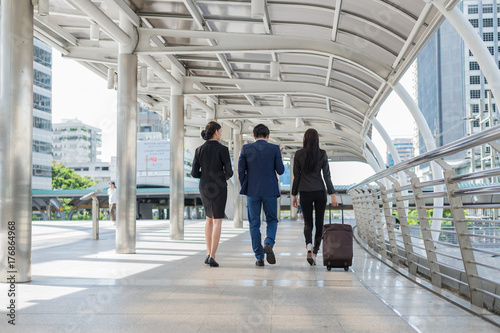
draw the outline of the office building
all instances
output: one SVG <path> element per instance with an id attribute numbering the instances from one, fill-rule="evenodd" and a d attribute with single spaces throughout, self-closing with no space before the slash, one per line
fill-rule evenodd
<path id="1" fill-rule="evenodd" d="M 423 50 L 417 59 L 418 69 L 418 104 L 431 129 L 438 147 L 485 129 L 497 123 L 498 115 L 496 104 L 490 93 L 489 86 L 473 54 L 449 22 L 445 21 Z M 489 51 L 499 65 L 499 46 L 500 6 L 494 1 L 463 0 L 459 5 L 466 17 L 484 41 Z M 488 168 L 492 165 L 491 158 L 495 161 L 496 156 L 490 148 L 483 152 L 475 151 L 449 157 L 444 159 L 461 173 L 480 168 Z M 420 135 L 419 140 L 419 149 L 420 153 L 427 151 Z M 475 163 L 471 163 L 471 156 L 473 156 Z"/>
<path id="2" fill-rule="evenodd" d="M 400 160 L 403 161 L 407 160 L 413 157 L 414 155 L 413 139 L 409 138 L 397 138 L 392 140 L 395 147 L 398 153 Z M 395 165 L 394 159 L 391 153 L 387 149 L 387 165 L 390 167 L 394 165 Z"/>
<path id="3" fill-rule="evenodd" d="M 61 123 L 53 124 L 53 150 L 54 160 L 59 163 L 63 163 L 66 165 L 77 163 L 83 163 L 100 162 L 99 155 L 101 155 L 100 149 L 102 145 L 102 131 L 95 127 L 88 125 L 77 119 L 65 120 Z"/>
<path id="4" fill-rule="evenodd" d="M 52 189 L 52 48 L 35 37 L 33 51 L 34 55 L 33 70 L 33 130 L 32 163 L 32 189 Z"/>

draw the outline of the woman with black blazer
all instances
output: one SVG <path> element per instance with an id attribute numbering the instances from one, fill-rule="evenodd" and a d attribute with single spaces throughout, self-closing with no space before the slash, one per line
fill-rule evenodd
<path id="1" fill-rule="evenodd" d="M 309 129 L 304 133 L 303 149 L 298 150 L 295 155 L 293 169 L 294 179 L 292 189 L 292 203 L 293 207 L 298 208 L 298 201 L 297 194 L 300 193 L 300 202 L 303 213 L 304 221 L 304 231 L 307 253 L 307 260 L 310 265 L 316 265 L 316 257 L 321 243 L 323 228 L 325 210 L 327 202 L 327 198 L 326 191 L 331 197 L 331 201 L 332 205 L 337 206 L 338 202 L 335 195 L 335 191 L 332 183 L 328 161 L 328 157 L 325 151 L 320 149 L 318 132 L 314 129 Z M 315 223 L 316 229 L 314 241 L 314 247 L 312 243 L 313 217 L 313 208 L 315 211 L 316 219 Z"/>
<path id="2" fill-rule="evenodd" d="M 224 214 L 227 197 L 227 181 L 233 174 L 229 152 L 228 148 L 219 143 L 222 135 L 221 125 L 214 121 L 210 121 L 200 135 L 206 142 L 201 146 L 196 149 L 192 167 L 191 175 L 195 178 L 200 178 L 199 189 L 206 216 L 205 236 L 207 247 L 207 256 L 204 264 L 209 264 L 211 268 L 220 266 L 215 260 L 215 256 L 220 238 L 221 232 L 221 225 Z"/>

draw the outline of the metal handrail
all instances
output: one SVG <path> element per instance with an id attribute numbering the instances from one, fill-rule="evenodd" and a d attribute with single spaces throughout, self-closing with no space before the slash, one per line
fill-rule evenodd
<path id="1" fill-rule="evenodd" d="M 457 175 L 453 177 L 450 177 L 450 182 L 459 182 L 471 180 L 476 180 L 478 179 L 491 177 L 500 175 L 500 168 L 493 168 L 495 169 L 483 170 L 471 173 Z"/>
<path id="2" fill-rule="evenodd" d="M 477 195 L 491 194 L 500 193 L 500 186 L 496 185 L 497 186 L 485 186 L 474 188 L 456 190 L 451 193 L 454 195 L 462 195 L 460 196 L 466 195 L 470 195 L 479 194 Z"/>
<path id="3" fill-rule="evenodd" d="M 417 188 L 423 188 L 432 186 L 436 186 L 443 185 L 444 183 L 444 179 L 442 178 L 440 178 L 435 180 L 423 182 L 419 183 L 421 184 L 416 185 Z"/>
<path id="4" fill-rule="evenodd" d="M 497 251 L 500 247 L 499 215 L 500 211 L 500 200 L 496 194 L 500 194 L 500 180 L 490 178 L 500 176 L 500 169 L 498 159 L 480 160 L 482 168 L 492 167 L 492 169 L 477 171 L 458 175 L 446 162 L 439 159 L 479 146 L 484 153 L 484 145 L 489 143 L 495 148 L 492 141 L 500 139 L 500 124 L 433 150 L 384 170 L 348 188 L 348 192 L 353 198 L 353 206 L 356 216 L 360 213 L 358 232 L 363 239 L 378 251 L 382 248 L 387 258 L 391 258 L 394 263 L 404 262 L 408 267 L 410 274 L 420 273 L 428 276 L 431 281 L 439 287 L 445 286 L 469 298 L 474 305 L 500 311 L 500 302 L 494 302 L 489 298 L 483 298 L 483 294 L 500 299 L 500 282 L 495 278 L 500 270 L 500 261 L 493 258 L 500 255 Z M 425 163 L 438 163 L 444 170 L 442 178 L 422 182 L 412 168 Z M 401 186 L 391 175 L 404 171 L 411 180 L 410 184 Z M 402 220 L 399 228 L 395 229 L 394 216 L 386 213 L 396 209 L 400 212 L 408 212 L 399 216 Z M 466 188 L 459 188 L 459 183 L 484 179 L 483 183 Z M 453 221 L 452 228 L 444 231 L 440 226 L 441 221 Z M 442 217 L 441 209 L 450 209 L 452 217 Z M 478 210 L 495 210 L 491 212 L 471 212 L 471 219 L 465 209 Z M 421 225 L 408 225 L 406 219 L 420 220 Z M 416 209 L 418 216 L 409 216 L 408 209 Z M 428 209 L 434 209 L 434 216 L 427 217 Z M 392 188 L 382 189 L 382 184 L 392 184 Z M 434 204 L 427 206 L 428 199 L 434 199 Z M 484 195 L 489 195 L 492 201 L 486 201 Z M 486 215 L 492 216 L 491 220 L 482 217 Z M 481 248 L 494 247 L 493 251 Z M 438 274 L 446 279 L 435 278 Z M 445 273 L 441 272 L 439 268 L 445 268 Z M 469 223 L 480 224 L 470 227 Z M 426 261 L 415 259 L 423 257 Z M 495 154 L 500 152 L 497 148 Z"/>
<path id="5" fill-rule="evenodd" d="M 431 162 L 437 159 L 452 155 L 464 150 L 476 147 L 476 146 L 500 139 L 500 125 L 498 125 L 488 129 L 460 139 L 453 142 L 420 155 L 408 160 L 404 161 L 382 171 L 356 184 L 349 187 L 348 191 L 368 184 L 374 181 L 419 165 L 424 163 Z"/>

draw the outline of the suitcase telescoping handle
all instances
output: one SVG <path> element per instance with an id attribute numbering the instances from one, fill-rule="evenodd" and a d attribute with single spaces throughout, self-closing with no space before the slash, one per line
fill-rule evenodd
<path id="1" fill-rule="evenodd" d="M 342 219 L 342 224 L 344 224 L 344 218 L 343 203 L 338 203 L 338 204 L 341 208 L 341 209 L 342 215 L 341 213 Z M 330 202 L 329 209 L 329 224 L 331 224 L 331 213 L 332 205 Z"/>

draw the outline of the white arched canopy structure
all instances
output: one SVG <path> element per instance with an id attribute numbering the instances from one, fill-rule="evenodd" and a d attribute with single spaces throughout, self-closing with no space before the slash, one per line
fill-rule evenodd
<path id="1" fill-rule="evenodd" d="M 347 148 L 349 142 L 361 143 L 363 137 L 371 135 L 371 123 L 367 119 L 375 117 L 380 103 L 384 101 L 392 89 L 389 81 L 393 83 L 403 74 L 443 19 L 439 10 L 423 1 L 406 1 L 396 4 L 384 1 L 263 1 L 266 9 L 262 17 L 252 18 L 251 2 L 237 1 L 216 2 L 207 0 L 159 1 L 121 0 L 51 0 L 49 15 L 42 17 L 35 12 L 35 34 L 61 51 L 65 57 L 80 61 L 104 78 L 110 70 L 118 71 L 118 45 L 137 39 L 133 53 L 138 55 L 138 70 L 151 70 L 154 75 L 142 80 L 138 92 L 139 101 L 147 108 L 161 112 L 165 103 L 170 103 L 173 89 L 179 89 L 191 108 L 191 118 L 185 120 L 186 136 L 199 133 L 199 119 L 216 118 L 227 124 L 239 120 L 243 129 L 260 122 L 267 123 L 275 128 L 295 126 L 299 117 L 301 125 L 291 132 L 284 131 L 271 137 L 274 141 L 283 145 L 287 154 L 297 147 L 286 143 L 299 141 L 302 133 L 310 126 L 330 129 L 346 143 L 329 141 L 326 132 L 321 140 L 333 160 L 365 160 L 361 154 L 340 148 Z M 125 31 L 117 23 L 121 15 L 133 26 L 132 31 Z M 99 41 L 90 35 L 92 21 L 100 28 Z M 171 73 L 175 68 L 181 73 L 181 81 Z M 243 141 L 252 138 L 243 130 Z"/>
<path id="2" fill-rule="evenodd" d="M 267 123 L 273 132 L 272 141 L 284 147 L 284 153 L 290 156 L 300 145 L 304 131 L 311 126 L 320 129 L 322 148 L 327 150 L 332 161 L 364 161 L 375 167 L 379 164 L 364 143 L 371 138 L 373 120 L 383 102 L 447 15 L 458 26 L 456 1 L 407 0 L 403 1 L 363 0 L 262 1 L 264 10 L 260 15 L 252 17 L 251 1 L 173 0 L 49 0 L 49 11 L 39 9 L 35 0 L 1 0 L 2 14 L 1 30 L 2 34 L 1 52 L 2 94 L 15 97 L 2 100 L 2 140 L 24 142 L 18 150 L 31 154 L 31 143 L 18 140 L 18 133 L 26 133 L 26 123 L 15 119 L 32 119 L 32 100 L 23 97 L 32 87 L 32 81 L 16 79 L 32 59 L 7 56 L 18 46 L 7 39 L 12 35 L 35 36 L 61 52 L 65 58 L 76 60 L 114 86 L 114 77 L 118 74 L 118 89 L 120 126 L 127 129 L 126 140 L 118 140 L 118 152 L 126 154 L 129 143 L 135 141 L 135 116 L 132 111 L 136 100 L 146 108 L 160 112 L 174 124 L 171 128 L 176 148 L 171 150 L 172 197 L 183 197 L 183 174 L 182 141 L 186 138 L 197 136 L 207 119 L 218 119 L 233 132 L 227 140 L 252 140 L 251 128 L 258 123 Z M 30 182 L 23 182 L 22 186 L 7 186 L 15 179 L 29 178 L 31 170 L 24 166 L 26 159 L 16 151 L 5 149 L 0 151 L 0 161 L 8 166 L 1 169 L 1 186 L 15 190 L 2 192 L 0 199 L 0 220 L 5 221 L 16 220 L 21 226 L 30 223 L 28 214 L 20 215 L 8 203 L 15 202 L 21 207 L 31 206 Z M 131 208 L 121 212 L 124 222 L 117 226 L 117 252 L 135 253 L 135 217 Z M 182 200 L 171 200 L 171 232 L 174 239 L 183 239 Z M 117 169 L 123 186 L 134 180 L 126 176 L 135 172 L 135 165 L 125 156 L 118 156 Z M 491 67 L 491 60 L 483 60 L 481 46 L 467 28 L 461 27 L 459 33 L 475 43 L 471 48 L 478 59 Z M 135 194 L 129 185 L 127 193 L 119 197 L 119 205 L 130 207 L 135 204 Z M 485 73 L 489 82 L 497 82 L 498 71 L 495 66 L 495 74 Z M 28 281 L 30 273 L 27 267 L 16 281 Z M 23 174 L 12 177 L 14 170 Z M 184 116 L 189 104 L 189 117 Z"/>

